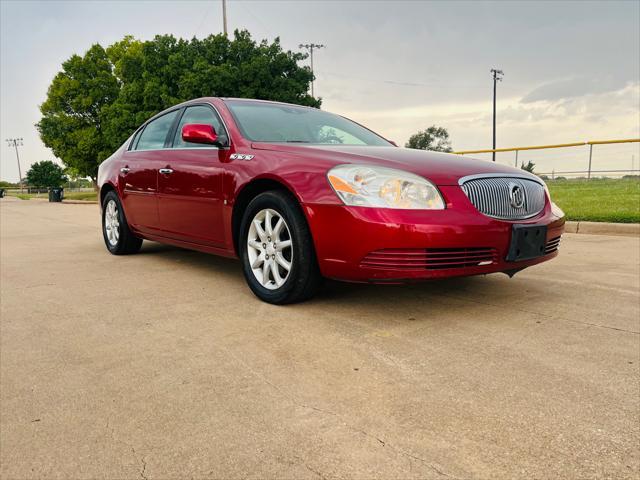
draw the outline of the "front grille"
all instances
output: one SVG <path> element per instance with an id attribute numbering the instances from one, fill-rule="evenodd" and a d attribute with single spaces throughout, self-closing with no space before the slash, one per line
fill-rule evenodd
<path id="1" fill-rule="evenodd" d="M 545 254 L 549 254 L 554 252 L 558 250 L 561 238 L 562 237 L 558 236 L 548 241 L 547 242 L 545 246 Z"/>
<path id="2" fill-rule="evenodd" d="M 493 218 L 508 220 L 519 220 L 533 217 L 543 210 L 545 203 L 545 193 L 543 185 L 533 180 L 514 177 L 487 177 L 483 178 L 472 178 L 462 182 L 461 187 L 474 206 L 482 213 Z"/>
<path id="3" fill-rule="evenodd" d="M 414 249 L 391 249 L 379 250 L 369 253 L 361 262 L 361 267 L 400 270 L 434 270 L 462 268 L 491 264 L 497 261 L 497 252 L 495 248 L 473 247 L 472 248 Z"/>

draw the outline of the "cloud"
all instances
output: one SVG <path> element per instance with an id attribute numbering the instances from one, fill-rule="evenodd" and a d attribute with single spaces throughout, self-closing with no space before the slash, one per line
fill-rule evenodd
<path id="1" fill-rule="evenodd" d="M 500 146 L 529 145 L 551 143 L 562 143 L 595 139 L 636 138 L 640 135 L 640 83 L 634 81 L 614 91 L 556 100 L 524 103 L 516 96 L 499 100 L 497 114 Z M 491 137 L 491 100 L 477 102 L 455 102 L 439 104 L 425 103 L 409 107 L 366 109 L 355 109 L 339 102 L 332 102 L 329 109 L 343 114 L 372 128 L 380 133 L 401 143 L 418 130 L 433 124 L 449 128 L 456 149 L 489 148 Z"/>
<path id="2" fill-rule="evenodd" d="M 616 79 L 612 77 L 571 77 L 544 84 L 539 86 L 530 92 L 521 99 L 521 103 L 531 103 L 541 101 L 551 101 L 579 97 L 591 94 L 599 94 L 618 90 L 625 86 L 626 81 L 621 79 Z"/>

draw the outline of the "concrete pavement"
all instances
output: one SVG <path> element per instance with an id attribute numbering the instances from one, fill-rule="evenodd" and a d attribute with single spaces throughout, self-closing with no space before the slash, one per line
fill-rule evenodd
<path id="1" fill-rule="evenodd" d="M 502 274 L 405 286 L 329 285 L 317 299 L 301 305 L 277 307 L 258 302 L 245 285 L 238 262 L 146 242 L 140 254 L 127 257 L 109 256 L 102 243 L 97 205 L 65 205 L 0 199 L 0 474 L 9 478 L 639 478 L 640 461 L 640 238 L 565 234 L 557 260 L 526 270 L 512 279 Z"/>

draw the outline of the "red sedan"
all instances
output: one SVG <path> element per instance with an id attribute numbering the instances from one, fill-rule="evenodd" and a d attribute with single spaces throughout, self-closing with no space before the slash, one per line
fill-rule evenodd
<path id="1" fill-rule="evenodd" d="M 312 297 L 323 277 L 356 282 L 395 283 L 445 277 L 504 272 L 510 274 L 555 257 L 564 228 L 564 214 L 551 201 L 543 181 L 531 174 L 499 164 L 447 154 L 400 148 L 366 128 L 343 117 L 312 108 L 274 102 L 240 99 L 200 98 L 167 109 L 147 121 L 98 169 L 104 241 L 109 251 L 115 255 L 137 253 L 144 239 L 241 259 L 245 277 L 252 291 L 262 300 L 277 304 L 291 303 Z"/>

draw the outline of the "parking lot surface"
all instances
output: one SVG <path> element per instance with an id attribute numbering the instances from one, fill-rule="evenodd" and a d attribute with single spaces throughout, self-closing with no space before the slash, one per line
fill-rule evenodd
<path id="1" fill-rule="evenodd" d="M 640 244 L 639 238 L 565 234 L 558 259 L 529 269 L 511 279 L 501 274 L 404 286 L 376 286 L 329 283 L 319 297 L 307 303 L 280 308 L 259 302 L 246 287 L 238 262 L 148 242 L 139 255 L 118 258 L 107 253 L 102 242 L 97 205 L 67 205 L 1 199 L 0 461 L 2 478 L 452 478 L 637 478 L 640 473 Z"/>

